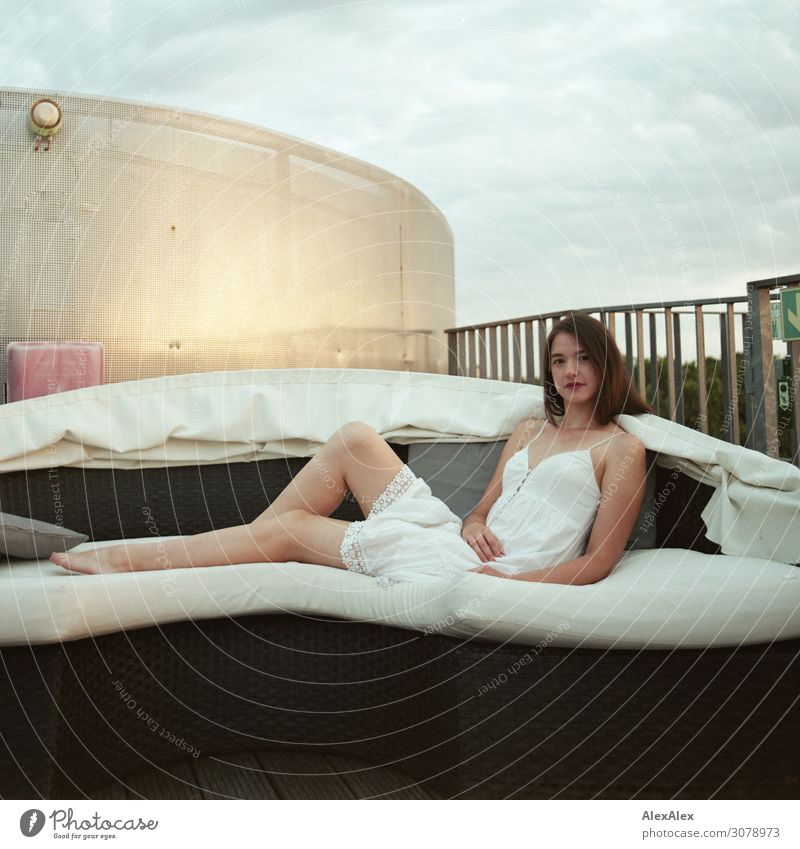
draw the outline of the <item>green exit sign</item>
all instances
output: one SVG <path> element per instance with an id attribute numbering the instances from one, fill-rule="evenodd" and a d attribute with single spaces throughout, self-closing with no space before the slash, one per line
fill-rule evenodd
<path id="1" fill-rule="evenodd" d="M 780 338 L 786 341 L 800 340 L 800 288 L 782 290 L 780 294 L 780 307 L 782 322 L 782 333 Z"/>

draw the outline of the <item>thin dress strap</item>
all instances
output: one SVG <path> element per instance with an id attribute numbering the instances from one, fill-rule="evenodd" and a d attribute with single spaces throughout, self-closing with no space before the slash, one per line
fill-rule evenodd
<path id="1" fill-rule="evenodd" d="M 593 448 L 598 446 L 604 443 L 618 435 L 618 432 L 612 434 L 606 438 L 598 442 L 593 445 L 588 449 L 587 450 L 591 451 Z"/>

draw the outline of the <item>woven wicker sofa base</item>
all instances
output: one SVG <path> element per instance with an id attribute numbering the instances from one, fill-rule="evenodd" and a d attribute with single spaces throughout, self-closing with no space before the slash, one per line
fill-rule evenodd
<path id="1" fill-rule="evenodd" d="M 349 757 L 401 771 L 435 796 L 473 798 L 798 798 L 799 714 L 797 688 L 800 642 L 700 651 L 610 651 L 546 648 L 537 653 L 360 623 L 282 615 L 255 616 L 177 623 L 56 645 L 2 649 L 2 750 L 0 754 L 0 794 L 4 798 L 79 798 L 147 767 L 229 752 L 292 749 Z"/>
<path id="2" fill-rule="evenodd" d="M 0 796 L 4 798 L 77 798 L 150 766 L 229 752 L 301 750 L 346 756 L 411 775 L 434 796 L 467 798 L 797 798 L 800 749 L 797 675 L 799 640 L 731 650 L 673 651 L 528 650 L 355 622 L 285 614 L 181 622 L 60 644 L 0 649 Z M 305 464 L 301 459 L 210 466 L 118 471 L 63 468 L 0 475 L 1 510 L 64 524 L 97 540 L 142 537 L 154 534 L 194 533 L 253 520 Z M 670 493 L 657 512 L 657 545 L 719 551 L 705 538 L 700 513 L 712 490 L 672 471 L 658 469 L 657 490 Z M 350 496 L 334 515 L 349 520 L 363 518 Z M 63 514 L 54 515 L 53 483 L 57 482 Z M 393 446 L 404 461 L 407 449 Z"/>

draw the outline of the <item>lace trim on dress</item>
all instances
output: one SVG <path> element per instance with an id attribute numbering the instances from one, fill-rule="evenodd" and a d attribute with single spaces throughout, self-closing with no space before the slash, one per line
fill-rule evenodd
<path id="1" fill-rule="evenodd" d="M 340 549 L 342 559 L 348 570 L 375 577 L 381 586 L 390 586 L 398 582 L 387 577 L 375 576 L 368 570 L 358 538 L 361 530 L 365 523 L 370 517 L 379 513 L 386 509 L 406 492 L 414 481 L 416 477 L 408 466 L 404 465 L 402 469 L 395 475 L 374 503 L 366 520 L 351 522 L 345 531 Z"/>
<path id="2" fill-rule="evenodd" d="M 348 570 L 372 576 L 372 573 L 368 571 L 358 539 L 358 535 L 365 521 L 353 521 L 345 531 L 340 550 L 342 559 Z"/>
<path id="3" fill-rule="evenodd" d="M 381 494 L 376 500 L 369 514 L 369 516 L 379 513 L 384 510 L 398 499 L 410 488 L 416 477 L 408 466 L 404 465 L 401 469 L 392 479 Z"/>

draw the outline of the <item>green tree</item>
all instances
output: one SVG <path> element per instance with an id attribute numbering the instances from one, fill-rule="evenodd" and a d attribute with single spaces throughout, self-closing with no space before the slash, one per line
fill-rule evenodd
<path id="1" fill-rule="evenodd" d="M 705 359 L 706 379 L 705 394 L 707 401 L 708 434 L 721 439 L 729 439 L 728 430 L 733 410 L 726 410 L 724 404 L 724 380 L 721 360 L 707 355 Z M 683 404 L 682 424 L 701 431 L 699 401 L 697 363 L 692 361 L 682 365 L 680 378 L 675 389 L 676 405 Z M 666 357 L 659 357 L 656 362 L 658 398 L 654 400 L 649 359 L 645 361 L 646 383 L 646 398 L 661 416 L 669 419 L 668 376 Z M 739 444 L 746 444 L 748 429 L 746 414 L 746 404 L 743 354 L 737 352 L 736 387 L 738 395 Z M 780 457 L 792 459 L 792 438 L 793 410 L 783 411 L 778 409 L 778 422 Z M 681 421 L 680 415 L 676 411 L 676 420 Z"/>

